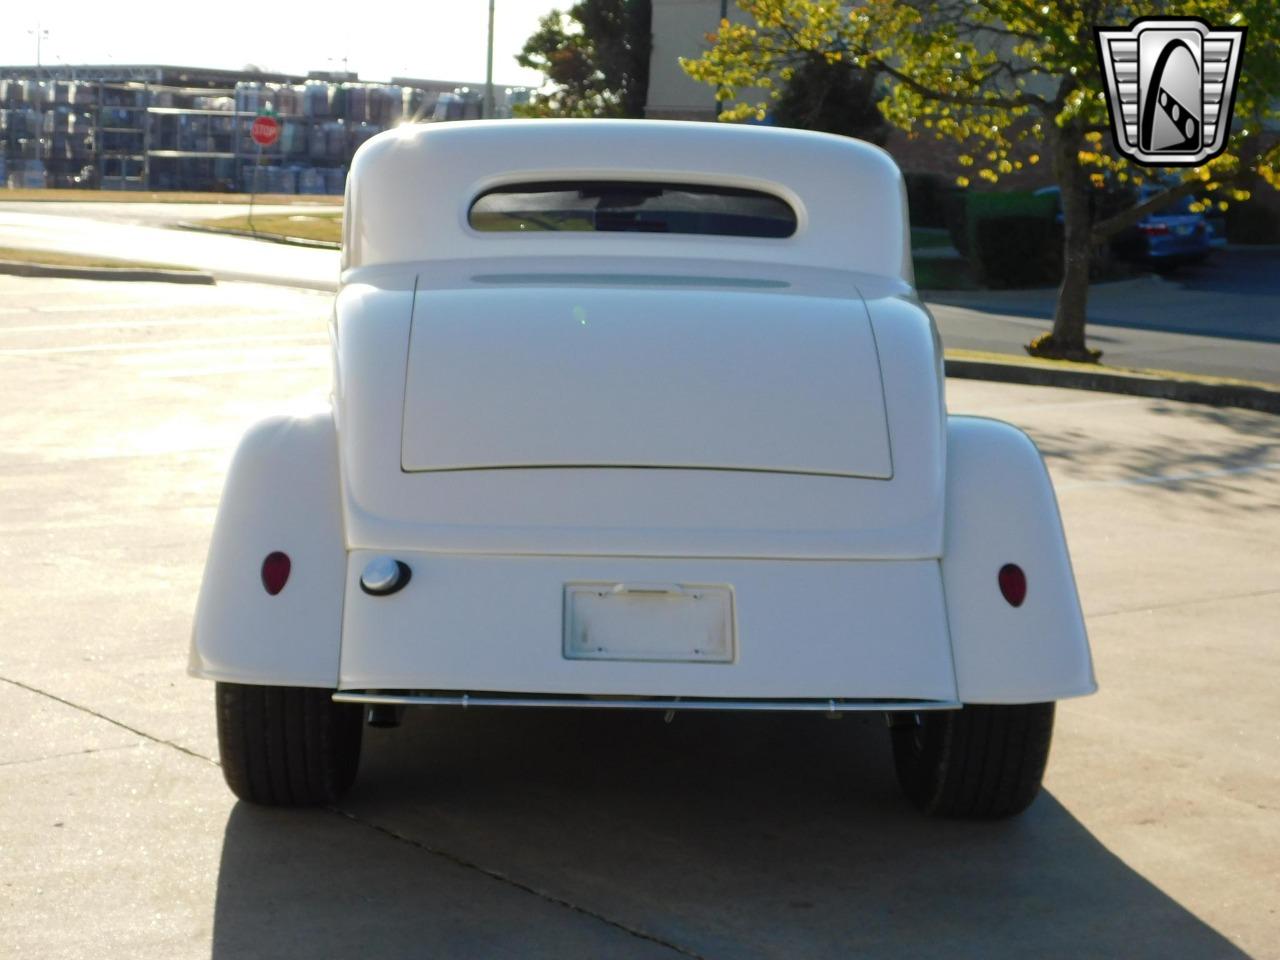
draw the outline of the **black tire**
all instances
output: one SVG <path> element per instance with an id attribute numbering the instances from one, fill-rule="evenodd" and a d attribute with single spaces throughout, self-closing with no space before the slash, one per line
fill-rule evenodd
<path id="1" fill-rule="evenodd" d="M 894 716 L 891 731 L 897 776 L 904 793 L 922 812 L 934 816 L 993 820 L 1022 813 L 1037 796 L 1049 754 L 1055 705 L 1051 702 L 1020 705 L 966 705 L 963 709 Z"/>
<path id="2" fill-rule="evenodd" d="M 232 792 L 242 800 L 265 805 L 292 806 L 334 803 L 354 782 L 359 760 L 363 723 L 361 705 L 333 703 L 330 690 L 307 688 L 249 685 L 218 682 L 215 695 L 220 759 L 224 777 Z"/>

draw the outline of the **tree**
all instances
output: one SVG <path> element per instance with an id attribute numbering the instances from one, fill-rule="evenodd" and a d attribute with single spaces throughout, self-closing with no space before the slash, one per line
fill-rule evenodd
<path id="1" fill-rule="evenodd" d="M 835 0 L 737 0 L 753 22 L 722 22 L 702 57 L 681 62 L 690 76 L 714 85 L 720 102 L 736 101 L 738 89 L 765 87 L 778 100 L 776 80 L 787 81 L 800 65 L 819 55 L 831 63 L 848 62 L 888 81 L 889 93 L 879 104 L 886 119 L 912 136 L 962 143 L 960 186 L 968 186 L 970 174 L 991 183 L 1046 154 L 1061 193 L 1064 218 L 1063 277 L 1051 331 L 1027 347 L 1038 354 L 1091 361 L 1101 355 L 1084 342 L 1091 249 L 1149 214 L 1189 195 L 1201 206 L 1249 199 L 1238 183 L 1252 172 L 1280 190 L 1280 142 L 1263 134 L 1264 123 L 1280 116 L 1280 6 L 1273 0 L 1185 0 L 1174 11 L 1162 0 L 867 0 L 851 8 Z M 1216 26 L 1248 26 L 1248 40 L 1227 151 L 1201 167 L 1160 172 L 1137 167 L 1114 151 L 1092 27 L 1127 25 L 1138 16 L 1173 13 L 1198 17 Z M 1089 197 L 1095 189 L 1147 179 L 1167 186 L 1149 199 L 1120 213 L 1094 218 Z M 722 119 L 764 118 L 770 103 L 738 102 L 721 113 Z"/>
<path id="2" fill-rule="evenodd" d="M 527 40 L 516 60 L 520 65 L 543 72 L 553 87 L 547 92 L 538 94 L 519 113 L 528 116 L 612 117 L 643 117 L 647 93 L 651 47 L 651 0 L 581 0 L 565 12 L 553 10 L 539 20 L 539 29 Z"/>
<path id="3" fill-rule="evenodd" d="M 845 61 L 831 62 L 822 56 L 811 56 L 803 60 L 795 69 L 780 95 L 772 112 L 773 118 L 779 125 L 852 136 L 882 145 L 890 131 L 877 105 L 876 76 Z"/>

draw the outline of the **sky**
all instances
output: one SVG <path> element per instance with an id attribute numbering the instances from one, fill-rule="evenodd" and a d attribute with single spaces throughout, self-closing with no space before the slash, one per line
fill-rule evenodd
<path id="1" fill-rule="evenodd" d="M 367 0 L 361 3 L 249 3 L 229 4 L 183 3 L 172 0 L 131 0 L 126 4 L 110 4 L 95 0 L 40 0 L 13 5 L 0 32 L 0 65 L 24 65 L 36 63 L 36 29 L 49 32 L 41 42 L 40 59 L 43 64 L 111 63 L 161 64 L 238 69 L 250 64 L 266 70 L 304 74 L 309 70 L 343 70 L 343 61 L 363 79 L 384 80 L 393 76 L 482 82 L 485 74 L 488 0 Z M 573 0 L 495 0 L 494 81 L 500 85 L 540 85 L 543 75 L 518 67 L 513 58 L 536 27 L 538 18 L 554 7 L 567 8 Z"/>

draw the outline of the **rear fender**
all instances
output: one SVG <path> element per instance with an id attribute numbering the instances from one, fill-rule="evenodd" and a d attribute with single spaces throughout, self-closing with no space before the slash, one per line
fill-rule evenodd
<path id="1" fill-rule="evenodd" d="M 208 679 L 246 683 L 336 688 L 338 679 L 346 560 L 336 439 L 332 415 L 328 412 L 305 418 L 276 417 L 259 422 L 245 434 L 232 460 L 218 510 L 196 612 L 188 672 Z M 289 556 L 292 566 L 285 587 L 275 596 L 268 595 L 261 578 L 264 558 L 277 550 Z"/>
<path id="2" fill-rule="evenodd" d="M 942 569 L 959 699 L 963 702 L 997 704 L 1041 702 L 1088 694 L 1096 690 L 1089 645 L 1054 491 L 1039 451 L 1025 434 L 1007 423 L 974 417 L 948 417 L 947 485 Z M 1026 572 L 1026 599 L 1016 608 L 1003 598 L 998 582 L 999 570 L 1011 562 Z"/>

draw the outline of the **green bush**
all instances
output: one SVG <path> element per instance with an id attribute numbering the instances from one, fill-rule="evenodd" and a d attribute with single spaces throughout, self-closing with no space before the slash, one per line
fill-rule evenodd
<path id="1" fill-rule="evenodd" d="M 1038 194 L 1027 191 L 974 191 L 954 190 L 944 207 L 947 226 L 954 246 L 964 255 L 971 256 L 975 248 L 976 231 L 979 223 L 990 218 L 1025 217 L 1039 217 L 1054 220 L 1058 211 L 1058 199 L 1056 194 Z"/>
<path id="2" fill-rule="evenodd" d="M 947 209 L 951 196 L 958 191 L 948 178 L 939 174 L 925 173 L 905 173 L 904 178 L 912 226 L 923 227 L 948 228 Z"/>
<path id="3" fill-rule="evenodd" d="M 1061 276 L 1061 231 L 1053 218 L 1040 215 L 1011 214 L 1002 216 L 987 216 L 973 222 L 973 261 L 980 280 L 987 286 L 997 288 L 1042 286 L 1058 282 Z"/>
<path id="4" fill-rule="evenodd" d="M 944 227 L 948 230 L 953 245 L 963 256 L 969 253 L 969 236 L 967 211 L 969 194 L 957 187 L 946 195 L 943 204 Z"/>
<path id="5" fill-rule="evenodd" d="M 1271 244 L 1280 243 L 1280 215 L 1273 209 L 1254 200 L 1231 204 L 1225 213 L 1226 236 L 1230 242 L 1244 244 Z"/>

